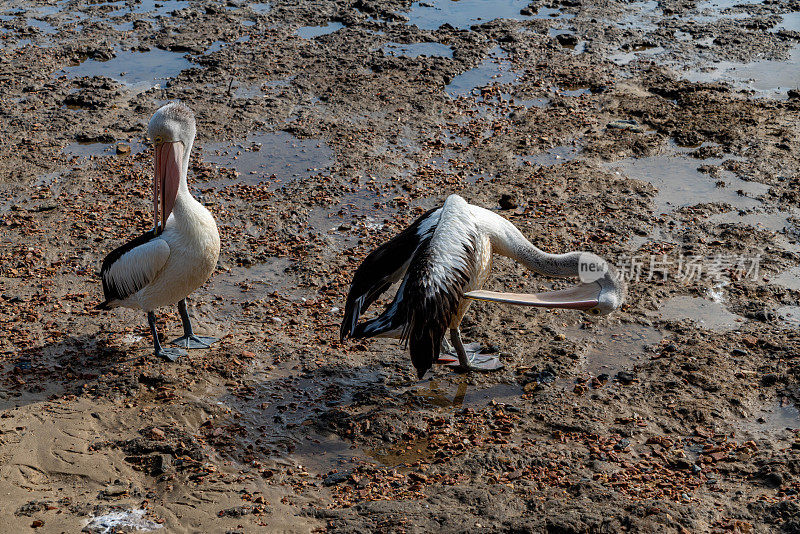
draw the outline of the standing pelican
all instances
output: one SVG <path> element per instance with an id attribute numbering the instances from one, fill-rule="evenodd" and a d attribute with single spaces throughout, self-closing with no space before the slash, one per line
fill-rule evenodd
<path id="1" fill-rule="evenodd" d="M 196 132 L 194 113 L 187 107 L 177 103 L 170 103 L 158 109 L 148 124 L 148 136 L 155 144 L 155 171 L 153 191 L 154 213 L 154 228 L 111 252 L 104 260 L 101 271 L 105 301 L 96 308 L 107 309 L 120 306 L 144 310 L 147 314 L 156 356 L 165 357 L 173 361 L 187 353 L 180 349 L 162 348 L 157 333 L 153 309 L 177 303 L 184 330 L 184 336 L 171 342 L 183 348 L 206 348 L 217 339 L 195 336 L 187 311 L 185 297 L 209 279 L 217 263 L 220 249 L 220 240 L 214 217 L 188 192 L 187 177 L 190 154 Z"/>
<path id="2" fill-rule="evenodd" d="M 419 378 L 439 360 L 442 344 L 448 353 L 453 353 L 444 340 L 445 330 L 450 329 L 451 341 L 460 366 L 463 370 L 490 370 L 502 367 L 497 358 L 479 354 L 479 349 L 464 346 L 461 340 L 459 325 L 472 300 L 487 300 L 542 307 L 580 309 L 597 315 L 610 313 L 622 304 L 624 287 L 604 261 L 591 253 L 548 254 L 531 244 L 512 223 L 491 211 L 468 203 L 458 195 L 450 195 L 441 207 L 428 211 L 398 235 L 369 254 L 355 273 L 347 299 L 340 338 L 396 337 L 406 342 Z M 585 283 L 568 289 L 528 295 L 479 291 L 489 277 L 493 252 L 511 258 L 537 273 L 557 277 L 581 277 Z M 394 283 L 402 280 L 393 302 L 376 318 L 358 324 L 361 314 Z"/>

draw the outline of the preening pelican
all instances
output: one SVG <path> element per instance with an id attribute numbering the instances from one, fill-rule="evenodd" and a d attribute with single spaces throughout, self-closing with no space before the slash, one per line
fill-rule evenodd
<path id="1" fill-rule="evenodd" d="M 597 315 L 610 313 L 621 305 L 624 297 L 624 287 L 612 269 L 596 255 L 584 252 L 549 254 L 537 248 L 510 222 L 492 211 L 469 204 L 458 195 L 450 195 L 441 207 L 428 211 L 398 235 L 369 254 L 355 273 L 347 299 L 340 338 L 396 337 L 406 342 L 419 378 L 439 360 L 442 347 L 452 353 L 443 337 L 449 327 L 454 351 L 461 368 L 468 370 L 490 370 L 502 367 L 497 358 L 483 355 L 471 344 L 465 347 L 461 340 L 459 325 L 472 300 L 487 300 L 540 307 L 578 309 Z M 580 277 L 584 283 L 568 289 L 528 295 L 480 291 L 489 277 L 493 252 L 514 259 L 536 273 L 556 277 Z M 402 280 L 394 300 L 377 318 L 359 323 L 359 316 L 394 283 Z"/>
<path id="2" fill-rule="evenodd" d="M 184 336 L 171 342 L 183 348 L 206 348 L 217 339 L 195 336 L 186 307 L 185 297 L 209 279 L 217 263 L 220 249 L 220 240 L 214 217 L 188 192 L 187 177 L 190 154 L 196 132 L 194 113 L 187 107 L 177 103 L 170 103 L 158 109 L 148 124 L 148 135 L 155 145 L 155 170 L 153 191 L 154 213 L 154 228 L 112 251 L 104 260 L 101 271 L 105 301 L 97 306 L 100 310 L 121 306 L 146 311 L 153 340 L 155 354 L 173 361 L 187 353 L 180 349 L 162 348 L 158 338 L 154 310 L 159 307 L 177 304 L 184 328 Z"/>

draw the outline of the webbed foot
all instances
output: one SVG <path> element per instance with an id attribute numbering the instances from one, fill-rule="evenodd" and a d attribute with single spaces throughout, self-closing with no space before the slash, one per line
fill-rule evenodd
<path id="1" fill-rule="evenodd" d="M 156 350 L 155 355 L 158 357 L 166 359 L 172 362 L 176 362 L 181 356 L 184 356 L 188 354 L 185 350 L 173 348 L 161 348 Z"/>
<path id="2" fill-rule="evenodd" d="M 210 347 L 210 345 L 219 340 L 213 337 L 199 336 L 191 334 L 193 335 L 185 335 L 170 342 L 170 344 L 187 349 L 205 349 Z"/>

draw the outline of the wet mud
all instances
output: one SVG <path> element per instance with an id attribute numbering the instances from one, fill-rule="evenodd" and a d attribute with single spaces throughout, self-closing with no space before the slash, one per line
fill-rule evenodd
<path id="1" fill-rule="evenodd" d="M 188 0 L 95 2 L 62 0 L 8 4 L 0 8 L 0 96 L 3 136 L 0 146 L 0 457 L 1 519 L 15 531 L 310 532 L 795 532 L 800 529 L 799 396 L 800 365 L 799 118 L 800 1 L 437 1 L 219 2 Z M 628 279 L 628 300 L 619 312 L 597 321 L 570 311 L 540 311 L 477 302 L 463 321 L 463 336 L 498 351 L 506 367 L 497 373 L 465 375 L 440 366 L 418 381 L 403 346 L 387 339 L 340 344 L 338 328 L 351 275 L 367 253 L 452 192 L 501 213 L 546 251 L 590 250 L 617 263 Z M 152 112 L 171 99 L 193 107 L 199 126 L 188 177 L 192 192 L 217 218 L 223 245 L 217 271 L 189 300 L 197 331 L 221 340 L 174 363 L 153 359 L 145 317 L 129 310 L 98 312 L 100 260 L 116 245 L 148 228 L 152 149 L 143 135 Z M 565 286 L 500 258 L 487 289 L 530 292 Z M 181 332 L 177 311 L 164 309 L 158 319 L 166 340 Z"/>

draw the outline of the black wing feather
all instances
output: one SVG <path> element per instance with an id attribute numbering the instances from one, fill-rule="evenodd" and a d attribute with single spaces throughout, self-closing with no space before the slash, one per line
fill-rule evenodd
<path id="1" fill-rule="evenodd" d="M 116 300 L 124 300 L 135 292 L 126 291 L 121 287 L 113 283 L 106 275 L 111 266 L 125 254 L 131 250 L 148 242 L 159 236 L 154 228 L 147 231 L 117 248 L 107 255 L 102 264 L 101 271 L 102 284 L 105 301 L 97 305 L 95 309 L 110 309 L 109 303 Z"/>
<path id="2" fill-rule="evenodd" d="M 472 241 L 464 244 L 461 252 L 465 267 L 453 268 L 444 283 L 436 283 L 431 277 L 434 260 L 430 247 L 431 235 L 422 242 L 417 250 L 393 302 L 376 318 L 357 325 L 352 334 L 353 338 L 368 338 L 393 330 L 401 330 L 400 338 L 408 346 L 413 364 L 420 379 L 439 357 L 442 340 L 456 313 L 466 286 L 476 269 L 475 245 Z"/>
<path id="3" fill-rule="evenodd" d="M 404 319 L 405 328 L 401 338 L 407 342 L 412 360 L 420 379 L 440 356 L 441 342 L 455 315 L 467 284 L 475 271 L 476 265 L 475 251 L 476 247 L 474 241 L 463 244 L 462 255 L 465 267 L 452 269 L 448 274 L 448 278 L 445 284 L 435 284 L 430 278 L 433 260 L 429 249 L 421 250 L 409 267 L 403 298 L 399 303 L 398 315 Z"/>
<path id="4" fill-rule="evenodd" d="M 355 337 L 359 316 L 397 280 L 402 273 L 400 272 L 414 255 L 423 240 L 429 239 L 433 232 L 435 225 L 423 236 L 418 235 L 419 228 L 432 214 L 442 208 L 434 208 L 425 213 L 399 234 L 370 253 L 355 272 L 346 301 L 344 316 L 340 330 L 340 334 L 342 341 L 348 337 Z"/>

